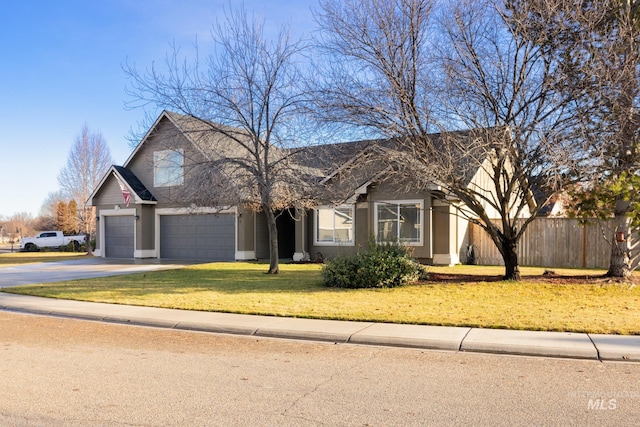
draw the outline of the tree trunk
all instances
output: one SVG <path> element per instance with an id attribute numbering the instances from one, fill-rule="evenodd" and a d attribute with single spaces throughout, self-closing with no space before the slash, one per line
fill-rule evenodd
<path id="1" fill-rule="evenodd" d="M 625 242 L 612 242 L 610 265 L 606 275 L 610 277 L 630 277 L 632 272 L 630 265 L 630 260 L 627 249 L 625 247 Z"/>
<path id="2" fill-rule="evenodd" d="M 630 277 L 632 273 L 629 239 L 630 237 L 630 225 L 631 219 L 625 214 L 630 207 L 630 202 L 619 199 L 616 202 L 614 223 L 615 221 L 614 235 L 611 244 L 611 248 L 610 265 L 606 275 L 610 277 Z"/>
<path id="3" fill-rule="evenodd" d="M 615 116 L 615 120 L 619 123 L 620 128 L 616 138 L 619 149 L 618 158 L 619 170 L 616 174 L 627 173 L 631 175 L 637 173 L 637 139 L 638 125 L 637 106 L 634 102 L 634 98 L 638 93 L 639 85 L 636 72 L 638 58 L 634 44 L 625 42 L 621 45 L 622 49 L 617 54 L 622 63 L 620 67 L 620 74 L 615 73 L 621 85 L 615 108 L 618 112 Z M 631 218 L 627 215 L 633 208 L 630 201 L 625 199 L 622 195 L 618 195 L 615 200 L 614 221 L 614 234 L 611 245 L 610 266 L 606 276 L 615 277 L 630 277 L 632 273 L 630 250 Z M 633 30 L 639 21 L 636 14 L 637 3 L 627 0 L 620 3 L 620 14 L 615 20 L 620 27 L 619 30 L 626 30 L 626 37 L 639 34 Z"/>
<path id="4" fill-rule="evenodd" d="M 91 240 L 92 230 L 96 230 L 95 217 L 95 207 L 89 206 L 85 206 L 83 210 L 83 220 L 85 232 L 86 239 L 86 243 L 87 255 L 93 255 L 93 249 L 91 244 Z M 88 197 L 83 200 L 89 199 Z"/>
<path id="5" fill-rule="evenodd" d="M 517 250 L 517 245 L 515 241 L 503 241 L 501 252 L 505 266 L 505 271 L 504 280 L 510 280 L 517 281 L 521 280 Z"/>
<path id="6" fill-rule="evenodd" d="M 270 256 L 270 263 L 269 267 L 268 274 L 279 274 L 279 264 L 278 241 L 278 232 L 276 222 L 276 217 L 273 211 L 270 206 L 268 207 L 264 207 L 264 211 L 266 215 L 267 219 L 267 223 L 269 234 Z"/>
<path id="7" fill-rule="evenodd" d="M 88 256 L 94 255 L 93 254 L 90 237 L 92 235 L 89 233 L 85 233 L 86 251 L 86 252 Z"/>
<path id="8" fill-rule="evenodd" d="M 502 279 L 517 281 L 521 280 L 517 248 L 519 238 L 515 227 L 511 227 L 507 224 L 502 224 L 506 230 L 506 233 L 501 231 L 491 223 L 489 227 L 485 229 L 488 233 L 502 256 L 505 267 L 505 273 Z"/>

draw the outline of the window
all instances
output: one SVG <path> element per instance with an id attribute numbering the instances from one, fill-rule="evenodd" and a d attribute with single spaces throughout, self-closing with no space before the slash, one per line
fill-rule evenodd
<path id="1" fill-rule="evenodd" d="M 398 202 L 384 202 L 376 203 L 375 220 L 375 233 L 379 242 L 396 242 L 411 245 L 422 244 L 422 211 L 422 201 L 400 201 Z"/>
<path id="2" fill-rule="evenodd" d="M 333 208 L 334 207 L 319 208 L 315 209 L 315 243 L 321 245 L 336 245 L 340 244 L 345 245 L 354 245 L 354 210 L 353 206 L 340 206 Z"/>
<path id="3" fill-rule="evenodd" d="M 182 185 L 183 183 L 183 168 L 184 158 L 182 150 L 166 150 L 162 151 L 154 152 L 154 187 L 164 187 Z"/>

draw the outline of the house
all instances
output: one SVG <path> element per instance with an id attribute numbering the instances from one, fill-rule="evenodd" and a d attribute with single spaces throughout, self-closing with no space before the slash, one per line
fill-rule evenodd
<path id="1" fill-rule="evenodd" d="M 223 171 L 208 170 L 207 182 L 193 182 L 193 170 L 222 151 L 231 150 L 220 135 L 198 131 L 202 121 L 164 110 L 122 166 L 112 166 L 90 197 L 89 203 L 96 207 L 98 221 L 95 256 L 111 258 L 150 258 L 222 261 L 264 259 L 269 257 L 268 233 L 265 215 L 224 196 L 237 191 L 228 187 Z M 457 264 L 468 243 L 468 221 L 458 214 L 460 206 L 448 199 L 438 185 L 420 186 L 405 185 L 391 172 L 389 163 L 382 161 L 387 149 L 393 149 L 393 141 L 359 141 L 347 143 L 321 145 L 299 149 L 290 156 L 309 183 L 309 191 L 316 192 L 317 205 L 311 209 L 287 209 L 278 217 L 279 257 L 298 260 L 349 253 L 366 246 L 371 236 L 412 246 L 415 257 L 426 263 Z M 202 191 L 217 191 L 215 206 L 206 204 Z M 469 182 L 479 182 L 483 179 L 481 168 L 468 175 Z"/>

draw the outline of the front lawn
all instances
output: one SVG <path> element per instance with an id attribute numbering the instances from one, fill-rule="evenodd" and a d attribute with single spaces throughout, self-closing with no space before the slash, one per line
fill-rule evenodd
<path id="1" fill-rule="evenodd" d="M 543 268 L 522 268 L 523 282 L 496 281 L 490 276 L 500 276 L 504 270 L 500 267 L 465 266 L 429 268 L 436 280 L 393 289 L 336 289 L 323 286 L 318 265 L 282 264 L 280 276 L 266 275 L 267 265 L 251 263 L 214 263 L 190 266 L 182 269 L 104 278 L 10 288 L 4 291 L 47 297 L 182 309 L 314 318 L 496 328 L 626 334 L 640 334 L 640 286 L 586 277 L 604 273 L 597 270 L 555 270 L 556 276 L 542 276 Z"/>
<path id="2" fill-rule="evenodd" d="M 86 256 L 86 252 L 56 252 L 51 251 L 47 252 L 12 252 L 0 254 L 0 268 L 13 265 L 32 263 L 51 262 L 62 261 L 72 259 L 77 259 L 80 257 Z"/>

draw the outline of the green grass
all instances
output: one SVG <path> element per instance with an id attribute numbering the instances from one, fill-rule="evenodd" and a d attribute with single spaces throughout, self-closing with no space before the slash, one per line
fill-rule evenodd
<path id="1" fill-rule="evenodd" d="M 520 282 L 499 282 L 426 283 L 391 289 L 367 289 L 357 290 L 328 288 L 322 285 L 319 265 L 281 264 L 281 275 L 265 275 L 266 265 L 250 263 L 215 263 L 190 266 L 182 269 L 104 278 L 10 288 L 4 291 L 47 297 L 182 309 L 313 318 L 517 329 L 627 334 L 640 334 L 640 287 L 627 284 L 552 284 L 527 281 L 527 275 L 542 274 L 543 268 L 521 268 L 524 279 Z M 432 272 L 487 275 L 502 275 L 502 267 L 458 266 L 454 267 L 431 267 Z M 577 275 L 602 274 L 602 270 L 573 270 L 555 269 L 556 273 Z"/>
<path id="2" fill-rule="evenodd" d="M 14 252 L 12 253 L 6 253 L 0 254 L 0 268 L 10 266 L 30 263 L 53 262 L 79 258 L 80 257 L 86 256 L 86 252 Z"/>

